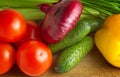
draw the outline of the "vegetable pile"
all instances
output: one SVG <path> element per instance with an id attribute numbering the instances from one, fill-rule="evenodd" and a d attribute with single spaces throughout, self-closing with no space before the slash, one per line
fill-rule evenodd
<path id="1" fill-rule="evenodd" d="M 39 75 L 43 73 L 51 66 L 52 62 L 52 54 L 50 49 L 47 45 L 40 41 L 38 29 L 38 27 L 35 22 L 29 21 L 26 22 L 24 18 L 20 13 L 15 10 L 11 9 L 0 10 L 0 42 L 1 40 L 0 47 L 0 66 L 1 67 L 0 74 L 3 74 L 9 71 L 15 63 L 16 62 L 20 69 L 26 74 L 30 76 L 35 76 Z M 11 43 L 13 44 L 10 44 Z"/>
<path id="2" fill-rule="evenodd" d="M 94 43 L 103 55 L 107 61 L 116 67 L 120 67 L 119 58 L 120 51 L 120 47 L 119 43 L 120 41 L 119 37 L 120 19 L 120 1 L 118 0 L 112 1 L 114 0 L 34 0 L 20 0 L 18 4 L 18 0 L 13 0 L 12 2 L 9 0 L 3 1 L 5 0 L 0 0 L 0 69 L 0 74 L 4 74 L 8 72 L 14 65 L 16 63 L 22 72 L 29 76 L 38 76 L 43 74 L 51 67 L 53 60 L 52 56 L 58 52 L 61 52 L 56 62 L 56 64 L 54 68 L 57 73 L 64 73 L 69 71 L 77 65 L 91 50 L 94 46 Z M 95 43 L 94 42 L 94 38 L 95 39 Z"/>

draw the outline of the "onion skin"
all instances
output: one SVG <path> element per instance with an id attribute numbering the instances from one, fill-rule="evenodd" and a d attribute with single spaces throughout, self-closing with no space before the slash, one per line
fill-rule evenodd
<path id="1" fill-rule="evenodd" d="M 47 14 L 46 15 L 43 22 L 42 23 L 40 29 L 41 38 L 47 43 L 55 43 L 63 39 L 67 34 L 68 33 L 71 31 L 77 22 L 82 12 L 82 5 L 80 1 L 78 0 L 62 0 L 61 2 L 57 3 L 50 7 L 48 11 L 43 11 Z"/>

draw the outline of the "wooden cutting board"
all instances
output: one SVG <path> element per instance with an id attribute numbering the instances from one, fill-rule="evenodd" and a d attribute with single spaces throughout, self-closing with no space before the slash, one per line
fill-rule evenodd
<path id="1" fill-rule="evenodd" d="M 95 46 L 92 51 L 80 62 L 77 66 L 70 71 L 66 73 L 62 74 L 58 74 L 54 71 L 54 67 L 55 63 L 56 60 L 59 55 L 59 54 L 54 55 L 54 61 L 52 67 L 45 73 L 41 76 L 37 76 L 40 77 L 120 77 L 120 69 L 114 67 L 109 64 L 104 58 Z M 16 64 L 9 72 L 5 74 L 0 76 L 1 77 L 10 77 L 8 76 L 14 77 L 12 76 L 17 77 L 28 77 L 28 76 L 21 72 L 17 66 Z"/>

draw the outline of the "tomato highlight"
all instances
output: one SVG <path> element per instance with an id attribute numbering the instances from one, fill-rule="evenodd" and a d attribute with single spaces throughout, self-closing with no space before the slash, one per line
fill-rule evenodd
<path id="1" fill-rule="evenodd" d="M 26 23 L 23 16 L 18 12 L 16 10 L 10 9 L 3 9 L 5 10 L 1 10 L 0 13 L 0 41 L 9 42 L 13 42 L 17 41 L 21 38 L 23 38 L 21 37 L 25 34 L 26 28 Z"/>

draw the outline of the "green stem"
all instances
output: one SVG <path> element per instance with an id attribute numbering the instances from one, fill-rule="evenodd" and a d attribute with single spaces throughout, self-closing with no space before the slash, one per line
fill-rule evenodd
<path id="1" fill-rule="evenodd" d="M 19 12 L 23 15 L 26 20 L 39 20 L 41 19 L 46 15 L 38 9 L 28 8 L 11 8 L 17 10 Z M 0 10 L 1 10 L 5 8 L 1 8 Z"/>
<path id="2" fill-rule="evenodd" d="M 54 3 L 60 1 L 58 0 L 0 0 L 0 8 L 5 7 L 9 7 L 14 8 L 12 7 L 16 8 L 14 7 L 19 8 L 36 8 L 37 5 L 44 3 L 50 3 L 48 4 Z"/>
<path id="3" fill-rule="evenodd" d="M 82 2 L 84 6 L 82 7 L 86 6 L 94 9 L 106 14 L 106 15 L 110 15 L 114 13 L 111 12 L 106 10 L 105 9 L 93 4 L 83 1 Z"/>
<path id="4" fill-rule="evenodd" d="M 99 6 L 99 7 L 114 13 L 119 13 L 120 11 L 120 7 L 119 9 L 118 3 L 114 2 L 102 1 L 98 1 L 100 0 L 96 1 L 86 1 L 89 3 Z"/>
<path id="5" fill-rule="evenodd" d="M 96 10 L 85 6 L 83 8 L 83 13 L 85 14 L 89 14 L 96 17 L 100 17 L 100 18 L 104 19 L 109 15 L 107 15 Z"/>
<path id="6" fill-rule="evenodd" d="M 44 19 L 42 18 L 46 15 L 38 9 L 25 8 L 20 8 L 15 10 L 19 11 L 19 12 L 23 15 L 26 20 L 37 20 Z"/>

